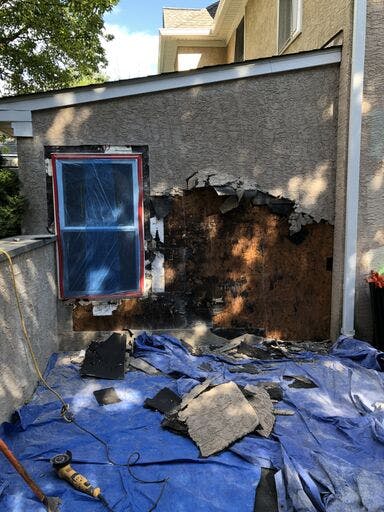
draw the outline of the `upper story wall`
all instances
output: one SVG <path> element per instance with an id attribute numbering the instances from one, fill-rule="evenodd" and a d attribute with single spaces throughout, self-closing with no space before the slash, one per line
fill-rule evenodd
<path id="1" fill-rule="evenodd" d="M 341 31 L 346 31 L 348 38 L 350 22 L 353 12 L 353 0 L 302 0 L 301 31 L 287 46 L 282 53 L 293 53 L 322 48 Z M 279 53 L 278 44 L 279 0 L 248 0 L 244 12 L 244 59 L 249 60 L 273 56 Z M 235 61 L 236 27 L 229 38 L 226 48 L 198 48 L 191 46 L 178 46 L 175 66 L 175 70 L 191 69 L 223 63 L 231 63 Z M 201 53 L 201 58 L 197 58 L 193 61 L 185 54 Z M 188 63 L 182 67 L 178 66 L 179 58 Z"/>
<path id="2" fill-rule="evenodd" d="M 300 33 L 286 48 L 282 53 L 294 53 L 321 48 L 325 45 L 339 32 L 349 25 L 349 21 L 352 14 L 352 0 L 302 0 L 302 25 Z M 272 56 L 278 54 L 278 0 L 249 0 L 245 10 L 245 33 L 244 37 L 245 55 L 245 60 Z"/>

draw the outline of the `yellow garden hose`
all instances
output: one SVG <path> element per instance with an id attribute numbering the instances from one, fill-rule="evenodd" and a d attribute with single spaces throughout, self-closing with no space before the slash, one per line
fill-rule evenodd
<path id="1" fill-rule="evenodd" d="M 38 378 L 41 382 L 51 393 L 55 395 L 62 405 L 61 415 L 67 422 L 71 422 L 73 418 L 69 410 L 69 406 L 61 395 L 50 386 L 40 370 L 26 326 L 23 314 L 16 281 L 13 262 L 9 253 L 5 250 L 0 248 L 0 254 L 4 254 L 8 260 L 8 264 L 12 280 L 13 288 L 19 315 L 20 323 L 26 345 L 32 360 L 35 371 Z"/>

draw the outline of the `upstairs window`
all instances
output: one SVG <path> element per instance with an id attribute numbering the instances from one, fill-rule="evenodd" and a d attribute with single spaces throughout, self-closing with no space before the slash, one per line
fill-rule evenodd
<path id="1" fill-rule="evenodd" d="M 301 33 L 302 15 L 302 0 L 278 0 L 279 9 L 278 14 L 278 50 L 281 54 L 291 42 Z"/>
<path id="2" fill-rule="evenodd" d="M 234 61 L 236 62 L 240 62 L 244 61 L 244 18 L 242 18 L 242 19 L 238 26 L 236 30 L 235 41 L 235 54 Z"/>
<path id="3" fill-rule="evenodd" d="M 143 207 L 141 155 L 113 155 L 57 154 L 52 156 L 53 161 L 55 200 L 55 217 L 58 240 L 59 274 L 60 294 L 62 298 L 105 298 L 117 296 L 122 297 L 142 294 L 144 269 L 143 253 Z"/>

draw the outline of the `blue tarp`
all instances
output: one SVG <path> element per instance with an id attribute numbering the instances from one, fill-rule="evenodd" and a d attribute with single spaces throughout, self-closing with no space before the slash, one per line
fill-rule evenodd
<path id="1" fill-rule="evenodd" d="M 366 343 L 342 337 L 333 348 L 330 355 L 318 355 L 308 352 L 296 355 L 297 360 L 245 361 L 253 364 L 261 371 L 257 374 L 233 373 L 228 371 L 245 360 L 234 363 L 225 357 L 208 355 L 197 357 L 190 354 L 179 341 L 168 336 L 150 336 L 144 333 L 138 337 L 134 356 L 144 358 L 167 375 L 150 376 L 137 371 L 127 373 L 124 381 L 108 381 L 80 377 L 78 369 L 66 355 L 52 356 L 47 372 L 49 383 L 62 394 L 69 403 L 78 423 L 92 431 L 109 444 L 111 457 L 118 465 L 108 463 L 104 446 L 72 424 L 65 423 L 59 416 L 59 405 L 48 391 L 39 387 L 30 403 L 20 409 L 17 425 L 3 424 L 1 435 L 48 495 L 62 497 L 62 511 L 103 511 L 101 504 L 78 492 L 54 475 L 49 461 L 52 456 L 67 450 L 72 450 L 75 467 L 95 484 L 100 486 L 115 511 L 145 512 L 150 509 L 161 491 L 161 484 L 142 484 L 132 478 L 124 465 L 132 452 L 139 452 L 141 457 L 133 472 L 143 480 L 169 479 L 157 508 L 159 512 L 252 511 L 261 467 L 277 468 L 276 480 L 280 512 L 341 511 L 384 511 L 384 382 L 381 370 L 382 355 Z M 162 414 L 143 408 L 144 398 L 154 396 L 164 385 L 182 395 L 207 376 L 217 384 L 231 380 L 241 385 L 266 381 L 277 382 L 283 388 L 284 400 L 277 406 L 295 411 L 294 416 L 277 416 L 273 434 L 270 439 L 249 435 L 221 454 L 203 459 L 192 441 L 163 429 L 161 425 Z M 44 510 L 6 460 L 0 457 L 0 510 L 6 512 L 35 512 Z M 100 408 L 93 395 L 93 390 L 114 386 L 122 402 Z M 282 377 L 290 375 L 308 376 L 319 388 L 301 389 L 288 387 L 290 382 Z"/>

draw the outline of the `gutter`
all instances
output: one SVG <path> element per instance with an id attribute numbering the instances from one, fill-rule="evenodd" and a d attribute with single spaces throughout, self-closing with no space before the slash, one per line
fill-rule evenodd
<path id="1" fill-rule="evenodd" d="M 367 5 L 367 0 L 355 0 L 354 5 L 353 35 L 352 50 L 351 79 L 349 123 L 347 173 L 346 200 L 345 242 L 344 261 L 342 326 L 341 334 L 351 337 L 355 335 L 355 306 L 356 284 L 357 256 L 359 188 L 360 174 L 361 137 L 362 129 L 362 112 L 364 77 Z"/>

